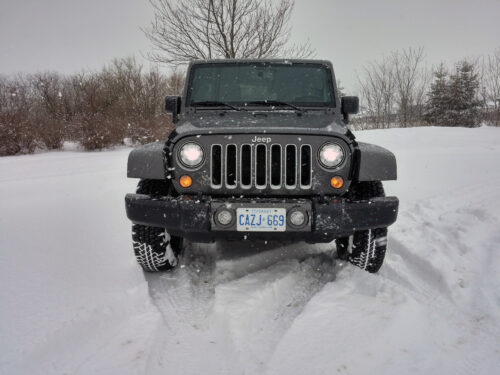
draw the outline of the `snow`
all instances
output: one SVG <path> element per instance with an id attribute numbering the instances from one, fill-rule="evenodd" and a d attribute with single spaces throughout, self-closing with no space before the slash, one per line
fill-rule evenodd
<path id="1" fill-rule="evenodd" d="M 397 155 L 399 181 L 385 183 L 387 194 L 400 197 L 400 214 L 397 223 L 389 229 L 389 252 L 380 273 L 371 275 L 335 259 L 333 244 L 280 246 L 275 244 L 189 244 L 176 272 L 143 275 L 133 259 L 129 224 L 124 211 L 123 194 L 134 191 L 136 181 L 126 179 L 127 148 L 97 153 L 63 152 L 0 158 L 0 374 L 368 374 L 495 374 L 500 366 L 500 262 L 499 257 L 500 229 L 500 129 L 484 127 L 475 129 L 435 128 L 392 129 L 357 132 L 357 139 L 389 148 Z"/>
<path id="2" fill-rule="evenodd" d="M 62 145 L 62 150 L 65 151 L 84 151 L 84 148 L 80 143 L 72 141 L 64 141 Z"/>

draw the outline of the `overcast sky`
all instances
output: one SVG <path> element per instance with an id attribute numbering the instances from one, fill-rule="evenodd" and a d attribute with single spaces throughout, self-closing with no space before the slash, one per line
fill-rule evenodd
<path id="1" fill-rule="evenodd" d="M 424 46 L 429 64 L 436 64 L 442 61 L 450 63 L 463 57 L 472 57 L 489 53 L 500 46 L 500 0 L 297 0 L 292 22 L 293 40 L 297 42 L 309 40 L 316 51 L 316 57 L 333 61 L 337 76 L 351 94 L 355 94 L 357 74 L 367 62 L 401 48 Z M 50 70 L 66 73 L 78 72 L 84 69 L 97 69 L 114 58 L 135 55 L 139 57 L 150 49 L 149 43 L 139 28 L 147 25 L 153 16 L 147 0 L 0 0 L 0 73 L 30 72 Z"/>

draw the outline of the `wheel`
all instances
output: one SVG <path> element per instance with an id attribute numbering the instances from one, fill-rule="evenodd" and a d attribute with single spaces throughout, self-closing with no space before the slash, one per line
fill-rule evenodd
<path id="1" fill-rule="evenodd" d="M 169 270 L 175 267 L 178 263 L 178 257 L 182 250 L 183 238 L 171 235 L 163 228 L 154 227 L 136 224 L 132 224 L 132 240 L 135 256 L 140 266 L 146 271 L 153 272 Z M 141 180 L 138 185 L 137 190 L 137 194 L 145 194 L 153 196 L 166 196 L 169 192 L 169 186 L 166 181 L 156 180 Z"/>
<path id="2" fill-rule="evenodd" d="M 336 239 L 337 253 L 339 258 L 347 261 L 354 265 L 371 273 L 375 273 L 379 271 L 383 263 L 385 256 L 387 244 L 387 228 L 377 228 L 360 231 L 356 231 L 352 236 Z M 383 185 L 379 180 L 372 182 L 358 182 L 351 185 L 346 197 L 354 201 L 367 200 L 372 198 L 385 196 Z"/>

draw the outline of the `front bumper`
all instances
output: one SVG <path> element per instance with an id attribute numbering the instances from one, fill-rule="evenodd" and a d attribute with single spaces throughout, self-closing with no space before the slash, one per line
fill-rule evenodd
<path id="1" fill-rule="evenodd" d="M 304 199 L 243 199 L 235 200 L 227 199 L 197 198 L 188 196 L 155 198 L 140 194 L 127 194 L 125 198 L 127 216 L 133 223 L 151 226 L 166 228 L 170 234 L 183 237 L 194 242 L 212 242 L 218 240 L 266 240 L 289 241 L 305 241 L 311 243 L 330 242 L 336 238 L 349 235 L 358 230 L 371 229 L 389 226 L 396 221 L 399 201 L 396 197 L 386 197 L 374 198 L 368 201 L 352 202 L 342 198 Z M 234 230 L 216 230 L 213 218 L 214 209 L 223 204 L 244 204 L 250 207 L 259 207 L 263 205 L 272 205 L 286 207 L 292 205 L 308 207 L 310 217 L 310 227 L 307 231 L 301 230 L 288 230 L 284 232 L 238 232 Z"/>

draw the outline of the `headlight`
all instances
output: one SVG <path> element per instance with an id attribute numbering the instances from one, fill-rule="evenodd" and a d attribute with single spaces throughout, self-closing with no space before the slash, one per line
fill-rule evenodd
<path id="1" fill-rule="evenodd" d="M 202 163 L 204 155 L 203 150 L 198 144 L 194 143 L 187 143 L 182 146 L 180 150 L 179 155 L 180 160 L 183 165 L 189 168 L 194 168 L 198 166 Z"/>
<path id="2" fill-rule="evenodd" d="M 338 166 L 343 160 L 345 155 L 343 148 L 339 145 L 334 143 L 330 143 L 323 146 L 320 150 L 319 155 L 319 159 L 322 165 L 327 168 L 332 168 Z"/>

